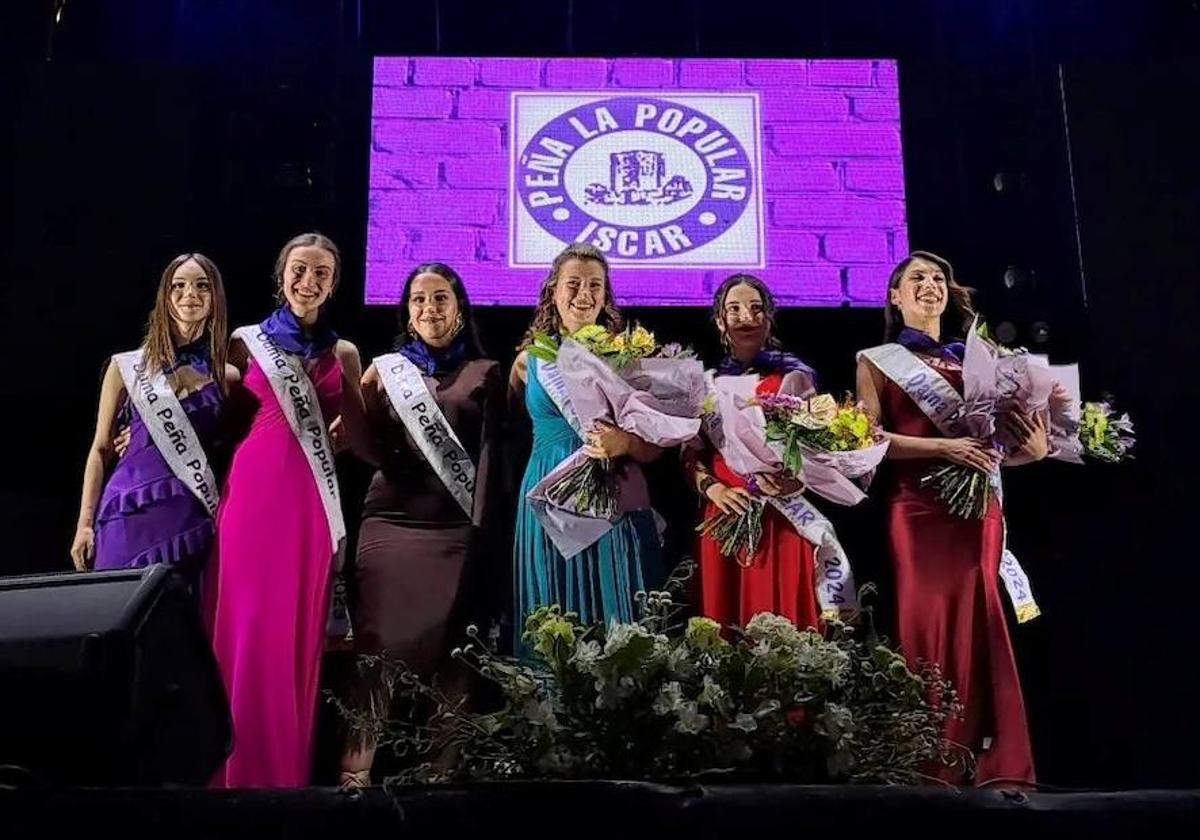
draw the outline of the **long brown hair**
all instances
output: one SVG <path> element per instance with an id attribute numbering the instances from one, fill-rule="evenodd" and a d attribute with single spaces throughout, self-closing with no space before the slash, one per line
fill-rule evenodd
<path id="1" fill-rule="evenodd" d="M 340 281 L 341 265 L 340 251 L 334 242 L 329 238 L 317 232 L 310 232 L 295 236 L 284 245 L 277 257 L 273 274 L 275 293 L 277 303 L 282 304 L 285 300 L 283 292 L 283 273 L 285 269 L 288 256 L 293 248 L 314 246 L 327 251 L 334 257 L 334 270 L 330 292 L 330 298 L 336 290 Z"/>
<path id="2" fill-rule="evenodd" d="M 542 333 L 558 337 L 562 324 L 554 299 L 555 292 L 562 267 L 570 258 L 597 262 L 602 266 L 605 286 L 605 302 L 596 322 L 617 333 L 624 328 L 624 321 L 614 297 L 608 261 L 600 249 L 585 243 L 572 243 L 556 256 L 549 273 L 541 288 L 539 299 L 532 321 L 517 349 L 522 351 L 531 345 L 535 334 Z"/>
<path id="3" fill-rule="evenodd" d="M 775 323 L 776 304 L 775 299 L 766 283 L 755 275 L 739 273 L 727 277 L 719 286 L 714 294 L 713 305 L 713 318 L 718 327 L 723 343 L 727 340 L 725 331 L 719 328 L 725 324 L 724 305 L 729 292 L 738 285 L 746 285 L 759 292 L 763 305 L 763 314 L 767 321 L 768 328 L 765 346 L 772 349 L 782 348 L 782 343 L 775 334 L 776 321 Z"/>
<path id="4" fill-rule="evenodd" d="M 143 345 L 148 372 L 152 375 L 162 370 L 171 368 L 176 362 L 175 346 L 172 337 L 173 318 L 170 303 L 171 285 L 175 272 L 186 262 L 195 261 L 204 272 L 211 285 L 212 307 L 205 327 L 212 364 L 212 376 L 224 394 L 226 390 L 225 374 L 228 349 L 228 323 L 225 292 L 220 272 L 213 261 L 201 253 L 193 252 L 178 255 L 168 263 L 161 276 L 154 307 L 148 319 Z"/>
<path id="5" fill-rule="evenodd" d="M 904 327 L 903 317 L 898 307 L 891 302 L 891 291 L 897 288 L 907 268 L 916 260 L 926 261 L 938 267 L 946 277 L 949 300 L 960 317 L 961 323 L 955 326 L 952 331 L 956 337 L 964 334 L 976 314 L 972 298 L 975 289 L 961 285 L 956 281 L 953 268 L 948 260 L 931 252 L 923 251 L 913 251 L 910 255 L 897 264 L 890 276 L 885 296 L 885 319 L 884 342 L 893 342 Z"/>

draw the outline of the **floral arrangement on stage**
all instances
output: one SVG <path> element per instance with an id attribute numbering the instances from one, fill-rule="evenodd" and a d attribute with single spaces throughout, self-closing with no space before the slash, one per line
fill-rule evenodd
<path id="1" fill-rule="evenodd" d="M 613 334 L 601 325 L 590 325 L 562 338 L 561 342 L 549 335 L 537 334 L 528 352 L 545 364 L 556 366 L 587 443 L 598 424 L 613 424 L 651 444 L 668 448 L 690 439 L 698 430 L 704 391 L 703 368 L 691 352 L 676 344 L 660 345 L 652 333 L 637 325 Z M 576 516 L 610 521 L 641 503 L 639 487 L 631 486 L 631 477 L 605 460 L 577 452 L 557 467 L 532 490 L 530 497 L 539 513 L 549 506 Z M 563 554 L 569 557 L 578 546 L 567 533 L 557 531 L 558 517 L 546 517 L 547 529 Z"/>
<path id="2" fill-rule="evenodd" d="M 525 623 L 524 641 L 533 653 L 531 662 L 500 658 L 471 631 L 472 642 L 453 655 L 501 696 L 496 709 L 474 713 L 401 669 L 391 672 L 396 685 L 437 709 L 428 722 L 388 721 L 376 733 L 412 764 L 395 782 L 456 782 L 520 778 L 677 780 L 700 777 L 811 782 L 916 783 L 934 764 L 970 760 L 969 754 L 943 740 L 943 724 L 960 710 L 955 695 L 936 668 L 913 674 L 900 655 L 872 636 L 833 621 L 825 635 L 797 629 L 787 618 L 759 613 L 742 629 L 723 628 L 708 618 L 679 619 L 680 608 L 666 592 L 639 595 L 643 616 L 639 621 L 587 625 L 556 607 L 539 608 Z"/>

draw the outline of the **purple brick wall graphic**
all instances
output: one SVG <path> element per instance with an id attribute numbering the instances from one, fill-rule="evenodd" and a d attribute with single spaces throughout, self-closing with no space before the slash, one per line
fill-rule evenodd
<path id="1" fill-rule="evenodd" d="M 588 241 L 606 251 L 613 265 L 618 296 L 623 304 L 709 306 L 713 289 L 727 274 L 745 270 L 763 276 L 784 306 L 881 305 L 890 266 L 908 251 L 897 70 L 889 60 L 536 59 L 384 57 L 375 60 L 368 216 L 366 303 L 394 305 L 407 272 L 419 261 L 444 260 L 460 271 L 477 304 L 533 305 L 552 256 L 570 241 Z"/>

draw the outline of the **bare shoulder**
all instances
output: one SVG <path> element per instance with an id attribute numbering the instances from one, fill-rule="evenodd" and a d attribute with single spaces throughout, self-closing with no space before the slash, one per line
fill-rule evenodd
<path id="1" fill-rule="evenodd" d="M 339 339 L 333 351 L 340 363 L 344 376 L 352 381 L 357 385 L 360 381 L 362 375 L 361 360 L 358 349 L 354 343 L 344 339 Z"/>
<path id="2" fill-rule="evenodd" d="M 372 383 L 376 382 L 379 378 L 378 370 L 373 360 L 365 369 L 362 376 L 362 380 L 364 384 Z"/>
<path id="3" fill-rule="evenodd" d="M 102 394 L 106 393 L 112 396 L 119 397 L 124 395 L 126 391 L 125 382 L 115 358 L 113 356 L 109 360 L 103 376 L 101 387 Z"/>
<path id="4" fill-rule="evenodd" d="M 865 378 L 878 385 L 881 377 L 881 373 L 875 364 L 865 355 L 860 355 L 857 360 L 856 369 L 857 376 L 860 382 Z"/>
<path id="5" fill-rule="evenodd" d="M 526 383 L 528 374 L 528 350 L 521 350 L 515 359 L 510 372 L 509 383 L 513 386 Z"/>
<path id="6" fill-rule="evenodd" d="M 357 346 L 351 341 L 344 339 L 338 339 L 335 348 L 335 354 L 343 361 L 352 359 L 356 361 L 361 365 L 360 355 Z"/>

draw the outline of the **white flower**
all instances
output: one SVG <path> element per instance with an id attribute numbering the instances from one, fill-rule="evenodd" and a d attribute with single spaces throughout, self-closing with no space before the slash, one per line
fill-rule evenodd
<path id="1" fill-rule="evenodd" d="M 753 642 L 767 641 L 771 646 L 792 648 L 798 646 L 802 643 L 801 633 L 790 620 L 774 614 L 765 612 L 754 615 L 745 628 L 745 637 Z"/>
<path id="2" fill-rule="evenodd" d="M 606 657 L 618 653 L 626 647 L 635 639 L 652 639 L 651 634 L 641 625 L 634 623 L 620 623 L 613 620 L 609 626 L 603 652 Z"/>
<path id="3" fill-rule="evenodd" d="M 853 712 L 847 707 L 834 703 L 827 703 L 817 722 L 817 729 L 836 744 L 840 744 L 843 739 L 851 733 L 854 723 Z"/>
<path id="4" fill-rule="evenodd" d="M 656 715 L 665 716 L 673 713 L 680 708 L 683 698 L 680 683 L 672 681 L 661 686 L 652 708 Z"/>
<path id="5" fill-rule="evenodd" d="M 544 726 L 552 730 L 558 729 L 558 722 L 552 705 L 549 699 L 536 700 L 531 698 L 525 702 L 522 708 L 522 716 L 535 726 Z"/>
<path id="6" fill-rule="evenodd" d="M 572 656 L 572 661 L 578 670 L 585 673 L 593 673 L 596 662 L 601 655 L 602 649 L 598 642 L 588 640 L 578 644 Z"/>
<path id="7" fill-rule="evenodd" d="M 724 689 L 718 684 L 713 679 L 710 675 L 705 675 L 703 679 L 703 687 L 698 698 L 699 703 L 707 706 L 712 709 L 721 710 L 728 704 L 728 696 Z"/>
<path id="8" fill-rule="evenodd" d="M 706 715 L 699 712 L 697 705 L 693 700 L 681 703 L 677 711 L 678 719 L 674 726 L 675 731 L 686 734 L 697 734 L 707 728 L 711 719 Z"/>
<path id="9" fill-rule="evenodd" d="M 812 674 L 818 674 L 829 680 L 833 687 L 838 688 L 844 685 L 850 674 L 851 663 L 849 654 L 835 645 L 827 644 L 813 633 L 814 638 L 796 651 L 796 666 L 798 670 Z"/>

